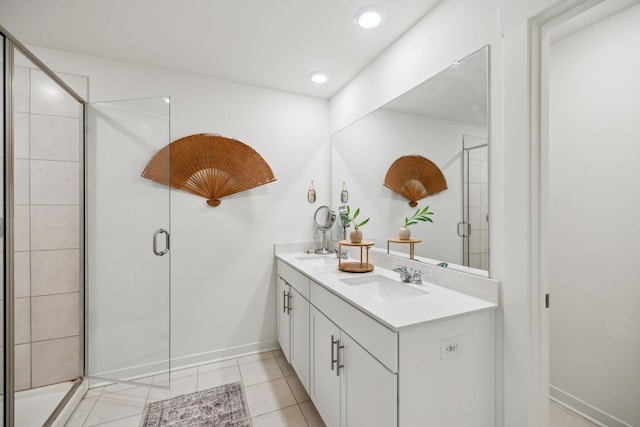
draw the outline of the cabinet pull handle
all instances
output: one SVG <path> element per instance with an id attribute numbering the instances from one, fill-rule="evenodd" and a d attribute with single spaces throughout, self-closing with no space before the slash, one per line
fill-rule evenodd
<path id="1" fill-rule="evenodd" d="M 344 346 L 340 344 L 340 339 L 336 340 L 332 334 L 331 337 L 331 370 L 333 371 L 335 366 L 336 376 L 339 376 L 339 370 L 345 366 L 340 363 L 340 350 L 344 348 Z M 336 349 L 334 352 L 334 344 Z"/>
<path id="2" fill-rule="evenodd" d="M 337 344 L 337 356 L 336 354 L 337 364 L 336 375 L 339 376 L 340 368 L 343 368 L 344 366 L 345 365 L 340 362 L 340 350 L 343 349 L 344 349 L 344 345 L 340 345 L 338 339 Z"/>
<path id="3" fill-rule="evenodd" d="M 334 340 L 334 336 L 332 334 L 331 336 L 331 370 L 333 371 L 335 366 L 338 362 L 339 361 L 335 358 L 334 345 L 339 343 L 339 341 L 338 340 Z"/>
<path id="4" fill-rule="evenodd" d="M 288 313 L 289 308 L 288 305 L 289 299 L 286 290 L 284 290 L 283 293 L 283 313 L 289 314 Z"/>

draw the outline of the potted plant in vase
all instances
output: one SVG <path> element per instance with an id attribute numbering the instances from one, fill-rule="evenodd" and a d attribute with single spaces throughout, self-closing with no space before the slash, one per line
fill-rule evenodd
<path id="1" fill-rule="evenodd" d="M 408 240 L 411 236 L 411 232 L 408 226 L 415 225 L 419 222 L 417 221 L 428 222 L 434 222 L 429 215 L 433 215 L 433 212 L 429 211 L 429 206 L 427 206 L 421 210 L 420 207 L 411 217 L 405 218 L 405 225 L 399 229 L 398 238 L 401 240 Z"/>
<path id="2" fill-rule="evenodd" d="M 353 223 L 354 227 L 350 234 L 350 241 L 353 243 L 360 243 L 362 240 L 362 231 L 358 228 L 368 223 L 370 217 L 360 222 L 356 222 L 355 219 L 359 216 L 360 212 L 360 208 L 357 208 L 352 217 L 351 212 L 350 206 L 347 205 L 347 208 L 345 224 Z"/>

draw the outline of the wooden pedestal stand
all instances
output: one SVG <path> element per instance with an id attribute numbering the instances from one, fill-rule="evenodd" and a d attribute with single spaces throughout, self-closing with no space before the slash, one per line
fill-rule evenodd
<path id="1" fill-rule="evenodd" d="M 410 238 L 408 239 L 389 238 L 388 240 L 387 238 L 387 252 L 389 255 L 389 249 L 390 243 L 399 243 L 410 244 L 410 259 L 414 260 L 414 247 L 415 243 L 420 243 L 421 239 Z"/>
<path id="2" fill-rule="evenodd" d="M 369 248 L 374 245 L 374 242 L 367 241 L 363 241 L 359 243 L 353 243 L 348 240 L 342 240 L 338 242 L 339 244 L 338 253 L 342 254 L 342 246 L 360 247 L 360 262 L 343 262 L 341 257 L 337 258 L 339 259 L 338 267 L 340 271 L 360 273 L 373 271 L 374 267 L 373 265 L 369 263 Z M 365 251 L 365 258 L 363 261 L 363 248 Z"/>

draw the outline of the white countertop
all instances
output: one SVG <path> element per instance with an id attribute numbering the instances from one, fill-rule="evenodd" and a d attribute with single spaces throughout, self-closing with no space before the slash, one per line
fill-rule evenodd
<path id="1" fill-rule="evenodd" d="M 375 266 L 373 272 L 363 273 L 351 273 L 338 270 L 338 259 L 331 255 L 327 255 L 328 259 L 324 265 L 314 265 L 320 263 L 314 260 L 324 256 L 297 252 L 292 253 L 277 253 L 276 257 L 309 277 L 314 281 L 333 293 L 393 330 L 397 330 L 426 322 L 443 319 L 468 313 L 485 310 L 492 310 L 498 308 L 497 304 L 440 286 L 423 281 L 422 285 L 416 285 L 402 282 L 397 272 Z M 380 301 L 340 280 L 364 277 L 373 275 L 385 276 L 398 282 L 399 286 L 408 286 L 426 292 L 424 296 L 420 295 L 397 300 Z"/>

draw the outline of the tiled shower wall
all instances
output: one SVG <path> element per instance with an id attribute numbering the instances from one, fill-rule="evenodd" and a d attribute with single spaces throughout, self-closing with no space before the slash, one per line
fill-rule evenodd
<path id="1" fill-rule="evenodd" d="M 81 258 L 80 247 L 81 119 L 82 111 L 78 102 L 64 92 L 43 73 L 35 68 L 17 67 L 15 72 L 15 292 L 16 390 L 22 390 L 74 379 L 81 375 L 82 300 L 80 273 Z M 60 75 L 65 81 L 86 99 L 88 83 L 87 77 Z"/>

